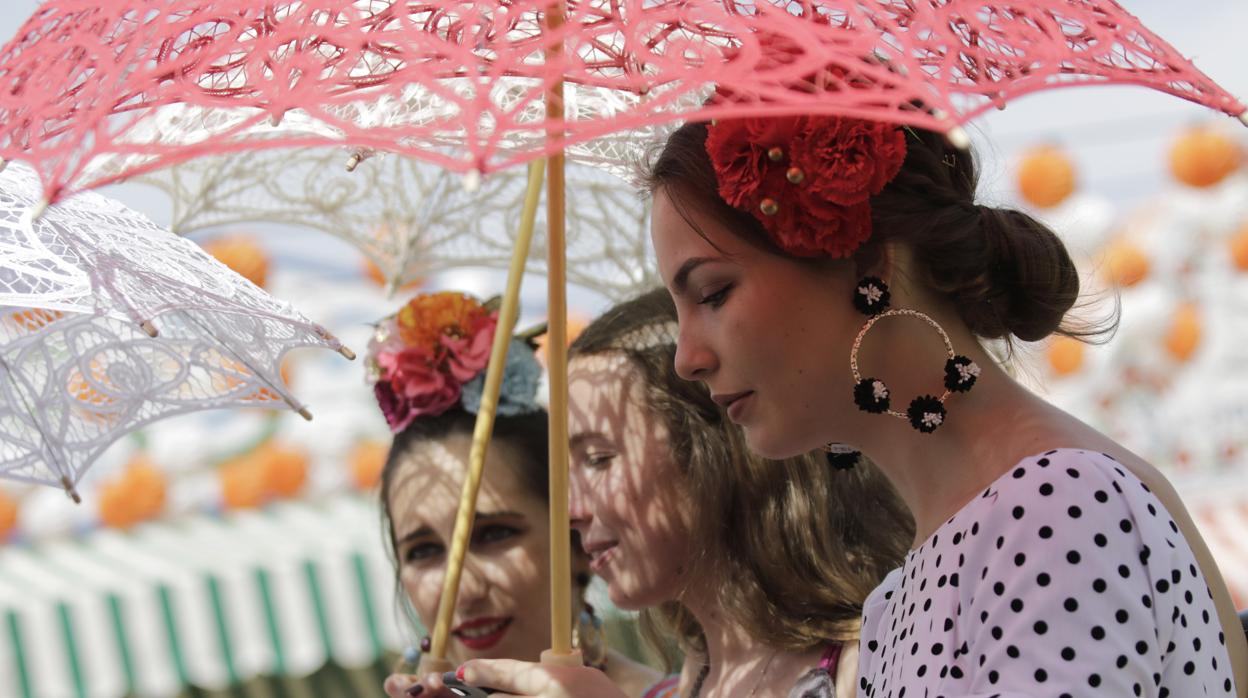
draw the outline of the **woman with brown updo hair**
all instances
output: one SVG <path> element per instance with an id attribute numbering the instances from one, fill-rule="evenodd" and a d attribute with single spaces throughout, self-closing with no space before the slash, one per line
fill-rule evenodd
<path id="1" fill-rule="evenodd" d="M 673 635 L 685 656 L 681 674 L 653 688 L 646 696 L 844 698 L 855 693 L 857 641 L 862 602 L 886 571 L 898 563 L 913 532 L 901 501 L 874 467 L 864 461 L 849 469 L 834 468 L 822 453 L 805 454 L 771 463 L 750 455 L 740 433 L 702 386 L 684 381 L 674 371 L 676 316 L 670 297 L 661 288 L 613 308 L 589 325 L 570 348 L 571 521 L 590 559 L 591 570 L 606 582 L 609 596 L 617 607 L 640 610 L 653 635 Z M 506 695 L 608 698 L 619 692 L 593 670 L 506 661 L 475 660 L 459 669 L 467 683 L 493 688 Z"/>
<path id="2" fill-rule="evenodd" d="M 1217 568 L 1173 490 L 1153 467 L 1098 432 L 1048 404 L 1012 379 L 984 342 L 1038 341 L 1056 333 L 1086 338 L 1097 333 L 1067 317 L 1080 295 L 1077 271 L 1058 236 L 1024 213 L 977 204 L 975 160 L 937 134 L 892 124 L 829 116 L 744 119 L 686 124 L 673 133 L 648 172 L 653 201 L 652 234 L 662 277 L 678 308 L 680 331 L 675 367 L 683 378 L 706 385 L 757 454 L 780 459 L 822 446 L 832 452 L 861 451 L 877 464 L 910 507 L 917 529 L 911 551 L 865 603 L 858 694 L 872 698 L 936 696 L 1151 696 L 1233 695 L 1244 690 L 1244 638 Z"/>

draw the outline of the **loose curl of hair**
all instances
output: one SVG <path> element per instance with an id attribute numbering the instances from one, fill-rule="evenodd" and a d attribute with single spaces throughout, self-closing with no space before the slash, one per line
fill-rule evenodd
<path id="1" fill-rule="evenodd" d="M 659 289 L 613 307 L 589 325 L 570 346 L 569 359 L 600 354 L 622 354 L 638 369 L 644 381 L 646 409 L 661 417 L 669 435 L 671 452 L 681 477 L 672 485 L 683 489 L 690 500 L 692 529 L 687 536 L 697 548 L 689 565 L 698 569 L 700 578 L 713 580 L 720 608 L 755 639 L 779 650 L 798 651 L 857 638 L 863 601 L 887 573 L 900 564 L 915 534 L 912 517 L 890 484 L 866 459 L 852 471 L 834 471 L 820 453 L 771 462 L 750 453 L 740 429 L 726 419 L 703 385 L 681 379 L 674 369 L 675 341 L 636 341 L 676 322 L 675 307 L 666 291 Z M 658 626 L 671 631 L 685 652 L 706 653 L 705 635 L 690 612 L 677 599 L 642 613 L 644 632 L 653 643 Z"/>
<path id="2" fill-rule="evenodd" d="M 911 247 L 919 280 L 934 293 L 947 299 L 973 334 L 985 339 L 1037 341 L 1055 333 L 1086 340 L 1110 335 L 1116 326 L 1116 314 L 1101 324 L 1073 320 L 1067 316 L 1081 296 L 1078 272 L 1064 244 L 1050 228 L 1023 212 L 975 203 L 978 173 L 973 153 L 950 146 L 941 134 L 905 126 L 907 153 L 899 174 L 877 195 L 871 198 L 873 236 L 852 256 L 861 269 L 877 262 L 885 244 L 896 242 Z M 674 131 L 641 177 L 648 191 L 664 190 L 687 221 L 692 208 L 708 214 L 735 234 L 782 255 L 755 216 L 729 206 L 719 195 L 716 176 L 706 150 L 707 124 L 690 121 Z"/>

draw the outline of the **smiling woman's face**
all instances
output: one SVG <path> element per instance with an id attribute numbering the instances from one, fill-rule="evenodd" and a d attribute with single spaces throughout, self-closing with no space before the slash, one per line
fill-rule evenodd
<path id="1" fill-rule="evenodd" d="M 569 367 L 569 415 L 572 524 L 591 560 L 591 569 L 607 583 L 610 600 L 621 608 L 637 610 L 675 599 L 685 587 L 691 570 L 688 507 L 678 485 L 681 475 L 674 460 L 666 428 L 653 410 L 646 407 L 644 378 L 640 370 L 622 354 L 612 353 L 574 358 Z"/>
<path id="2" fill-rule="evenodd" d="M 464 564 L 453 622 L 449 659 L 458 663 L 473 658 L 511 658 L 536 662 L 542 649 L 550 646 L 549 551 L 548 507 L 517 475 L 515 461 L 521 455 L 505 441 L 495 441 L 488 449 L 472 538 Z M 431 630 L 435 621 L 471 439 L 467 433 L 453 433 L 441 439 L 419 443 L 403 455 L 391 487 L 389 502 L 401 583 L 425 627 Z"/>

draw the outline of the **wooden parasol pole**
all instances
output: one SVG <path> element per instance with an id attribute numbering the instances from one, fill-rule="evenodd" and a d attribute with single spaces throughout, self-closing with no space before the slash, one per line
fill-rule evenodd
<path id="1" fill-rule="evenodd" d="M 544 163 L 539 160 L 530 165 L 522 219 L 509 267 L 506 288 L 503 296 L 486 374 L 481 404 L 475 424 L 469 455 L 469 469 L 462 489 L 435 626 L 432 633 L 430 650 L 422 655 L 419 672 L 424 675 L 452 670 L 453 666 L 445 656 L 465 556 L 472 533 L 477 498 L 482 476 L 487 448 L 493 428 L 508 350 L 519 311 L 519 292 L 536 220 L 536 213 L 541 193 Z"/>
<path id="2" fill-rule="evenodd" d="M 566 269 L 564 156 L 561 150 L 550 155 L 547 162 L 548 282 L 548 327 L 547 360 L 549 379 L 549 486 L 551 621 L 551 647 L 542 653 L 542 663 L 581 665 L 580 653 L 573 650 L 571 641 L 572 619 L 570 556 L 568 418 L 567 389 Z M 560 79 L 551 84 L 545 98 L 548 139 L 561 140 L 564 134 L 564 81 Z M 555 0 L 549 6 L 544 18 L 545 30 L 557 34 L 566 20 L 565 0 Z M 564 50 L 561 39 L 547 46 L 546 65 L 558 65 Z"/>

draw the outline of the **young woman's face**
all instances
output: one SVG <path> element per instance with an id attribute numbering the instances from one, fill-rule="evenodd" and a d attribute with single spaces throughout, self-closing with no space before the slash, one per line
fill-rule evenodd
<path id="1" fill-rule="evenodd" d="M 679 488 L 680 472 L 673 458 L 663 421 L 646 404 L 644 375 L 622 354 L 612 353 L 575 358 L 569 369 L 569 414 L 572 522 L 591 561 L 591 570 L 606 581 L 611 601 L 618 607 L 636 610 L 676 598 L 686 586 L 691 565 L 687 502 Z"/>
<path id="2" fill-rule="evenodd" d="M 742 427 L 752 450 L 768 458 L 783 458 L 810 451 L 835 438 L 827 428 L 852 407 L 852 378 L 847 364 L 852 338 L 865 318 L 855 312 L 851 301 L 855 280 L 848 264 L 832 270 L 816 268 L 750 244 L 707 215 L 691 208 L 686 211 L 697 228 L 684 218 L 666 191 L 659 189 L 654 196 L 651 233 L 662 278 L 676 304 L 680 328 L 675 368 L 683 378 L 705 382 L 717 402 L 726 407 L 728 417 Z"/>
<path id="3" fill-rule="evenodd" d="M 510 658 L 537 662 L 541 650 L 550 645 L 549 554 L 548 508 L 517 476 L 514 464 L 519 455 L 506 441 L 492 443 L 487 453 L 472 539 L 465 559 L 453 621 L 449 658 L 458 663 L 473 658 Z M 470 436 L 459 432 L 438 441 L 423 442 L 405 454 L 394 477 L 389 500 L 402 585 L 426 629 L 434 627 L 460 493 L 467 470 Z"/>

